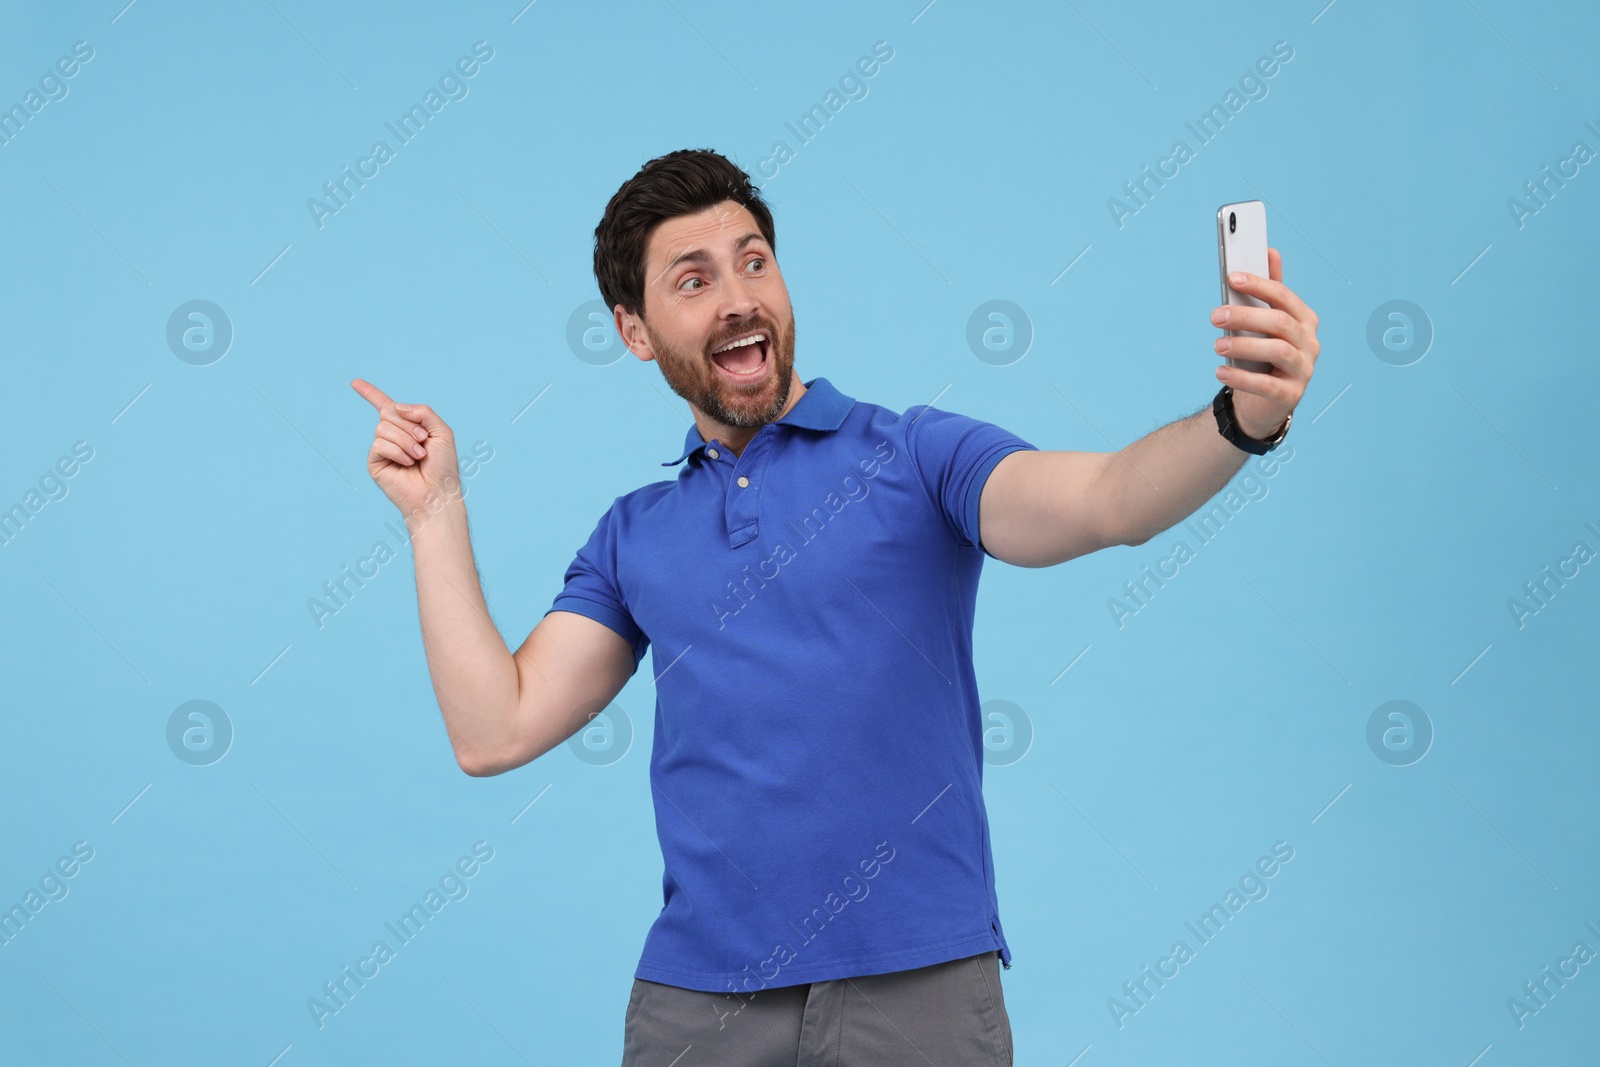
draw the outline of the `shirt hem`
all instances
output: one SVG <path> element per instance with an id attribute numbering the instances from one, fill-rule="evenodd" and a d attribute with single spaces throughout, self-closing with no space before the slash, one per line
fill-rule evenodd
<path id="1" fill-rule="evenodd" d="M 636 978 L 699 991 L 725 993 L 734 990 L 744 992 L 887 973 L 937 964 L 987 950 L 998 950 L 1010 955 L 1003 940 L 993 933 L 983 933 L 917 949 L 862 959 L 816 964 L 806 967 L 786 967 L 770 980 L 757 972 L 735 974 L 682 971 L 641 959 L 635 973 Z M 743 984 L 750 979 L 756 980 L 749 986 Z"/>

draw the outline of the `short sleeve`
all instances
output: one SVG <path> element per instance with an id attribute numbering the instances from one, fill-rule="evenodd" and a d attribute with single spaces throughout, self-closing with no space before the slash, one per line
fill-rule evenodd
<path id="1" fill-rule="evenodd" d="M 629 642 L 634 651 L 636 667 L 648 648 L 649 640 L 635 621 L 624 602 L 617 577 L 617 542 L 616 517 L 618 502 L 614 501 L 598 522 L 585 545 L 580 548 L 564 575 L 564 586 L 548 611 L 562 610 L 584 615 L 612 629 Z"/>
<path id="2" fill-rule="evenodd" d="M 919 404 L 905 413 L 907 450 L 929 494 L 964 547 L 980 547 L 979 510 L 982 489 L 990 473 L 1000 460 L 1014 451 L 1037 450 L 1035 445 L 992 423 Z"/>

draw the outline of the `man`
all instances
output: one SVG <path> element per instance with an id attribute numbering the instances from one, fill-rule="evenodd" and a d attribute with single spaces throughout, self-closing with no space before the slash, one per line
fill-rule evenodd
<path id="1" fill-rule="evenodd" d="M 971 644 L 976 587 L 985 554 L 1020 567 L 1046 567 L 1110 545 L 1140 544 L 1186 517 L 1285 431 L 1317 358 L 1316 315 L 1281 282 L 1281 257 L 1271 252 L 1270 280 L 1248 275 L 1233 284 L 1271 307 L 1215 309 L 1212 322 L 1268 336 L 1218 339 L 1215 351 L 1270 364 L 1270 374 L 1218 368 L 1226 387 L 1214 408 L 1166 426 L 1116 453 L 1044 451 L 994 425 L 921 404 L 901 413 L 845 396 L 823 377 L 802 382 L 794 368 L 795 324 L 768 209 L 744 172 L 716 152 L 686 149 L 650 161 L 613 196 L 596 231 L 595 273 L 620 337 L 640 360 L 653 360 L 695 415 L 673 477 L 616 497 L 566 572 L 563 591 L 514 655 L 490 622 L 474 568 L 451 431 L 427 405 L 399 405 L 361 379 L 351 384 L 381 412 L 368 469 L 412 527 L 424 648 L 458 764 L 470 775 L 499 775 L 550 751 L 611 703 L 652 645 L 656 708 L 650 775 L 664 866 L 664 905 L 647 936 L 624 1021 L 624 1065 L 1011 1064 L 1013 1051 L 998 971 L 1011 957 L 1001 928 L 982 790 L 983 742 Z M 893 359 L 888 329 L 854 355 Z"/>

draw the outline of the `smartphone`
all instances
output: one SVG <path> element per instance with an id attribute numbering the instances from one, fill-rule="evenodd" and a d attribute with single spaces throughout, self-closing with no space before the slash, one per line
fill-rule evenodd
<path id="1" fill-rule="evenodd" d="M 1245 271 L 1264 278 L 1269 276 L 1265 207 L 1260 199 L 1222 205 L 1217 212 L 1218 243 L 1223 305 L 1269 307 L 1263 300 L 1235 291 L 1229 284 L 1228 278 L 1231 271 Z M 1226 364 L 1248 371 L 1268 373 L 1274 365 L 1264 362 L 1229 358 Z M 1231 337 L 1263 337 L 1268 335 L 1257 332 L 1229 329 L 1224 332 Z"/>

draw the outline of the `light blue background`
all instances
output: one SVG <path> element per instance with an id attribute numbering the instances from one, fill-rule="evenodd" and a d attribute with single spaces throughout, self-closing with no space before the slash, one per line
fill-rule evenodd
<path id="1" fill-rule="evenodd" d="M 79 439 L 95 454 L 0 552 L 3 633 L 0 906 L 16 902 L 80 839 L 96 854 L 0 953 L 0 1060 L 80 1064 L 615 1063 L 633 966 L 661 899 L 647 772 L 654 663 L 617 698 L 638 736 L 620 761 L 592 767 L 564 746 L 512 774 L 472 780 L 454 765 L 422 654 L 409 556 L 391 562 L 319 630 L 306 604 L 398 521 L 363 467 L 376 415 L 346 384 L 357 375 L 442 413 L 463 445 L 484 440 L 494 455 L 467 484 L 477 560 L 498 628 L 515 647 L 550 605 L 566 565 L 612 497 L 653 480 L 680 449 L 689 411 L 647 363 L 585 363 L 566 343 L 568 316 L 595 297 L 591 234 L 609 195 L 649 157 L 680 147 L 717 147 L 753 172 L 781 138 L 796 154 L 765 186 L 797 315 L 799 372 L 897 410 L 927 402 L 999 423 L 1043 448 L 1109 450 L 1210 404 L 1217 204 L 1261 196 L 1291 285 L 1320 313 L 1322 354 L 1267 495 L 1251 502 L 1120 630 L 1106 604 L 1184 534 L 1182 528 L 1043 571 L 988 563 L 975 636 L 981 693 L 1022 707 L 1036 732 L 1030 751 L 985 773 L 1002 915 L 1016 961 L 1004 978 L 1019 1063 L 1548 1064 L 1589 1060 L 1600 1037 L 1600 963 L 1590 963 L 1519 1030 L 1506 1001 L 1600 926 L 1594 657 L 1600 574 L 1589 564 L 1520 629 L 1506 602 L 1582 541 L 1599 550 L 1594 301 L 1600 174 L 1589 164 L 1519 229 L 1506 201 L 1600 126 L 1592 5 L 1398 4 L 808 4 L 785 11 L 726 2 L 369 4 L 97 2 L 8 6 L 0 30 L 0 103 L 10 106 L 80 39 L 95 56 L 1 152 L 4 430 L 0 506 L 16 504 Z M 321 230 L 305 204 L 480 39 L 495 58 Z M 320 1030 L 306 1005 L 479 839 L 495 859 Z M 1121 1029 L 1106 1005 L 1279 840 L 1295 859 Z M 1279 40 L 1294 59 L 1120 229 L 1106 205 Z M 1366 745 L 1367 717 L 1391 698 L 1423 707 L 1437 735 L 1421 762 L 1392 767 Z M 166 346 L 167 317 L 192 298 L 224 307 L 236 333 L 225 359 L 193 367 Z M 222 706 L 236 734 L 224 759 L 196 768 L 168 750 L 166 720 L 192 698 Z M 996 367 L 967 348 L 967 318 L 992 298 L 1020 304 L 1036 335 L 1024 359 Z M 1436 334 L 1424 359 L 1395 367 L 1367 347 L 1368 316 L 1395 298 L 1423 307 Z M 895 55 L 808 145 L 785 130 L 881 39 Z"/>

